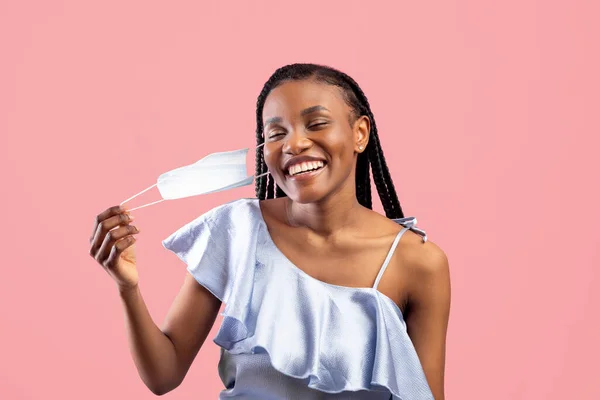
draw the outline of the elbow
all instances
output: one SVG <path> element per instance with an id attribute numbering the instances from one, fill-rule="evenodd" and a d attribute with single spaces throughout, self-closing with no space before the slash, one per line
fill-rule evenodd
<path id="1" fill-rule="evenodd" d="M 170 391 L 168 388 L 159 386 L 152 386 L 148 385 L 147 387 L 153 394 L 157 396 L 161 396 L 170 392 Z"/>
<path id="2" fill-rule="evenodd" d="M 153 394 L 157 396 L 161 396 L 166 394 L 174 390 L 179 386 L 181 382 L 144 382 L 147 387 Z"/>
<path id="3" fill-rule="evenodd" d="M 155 395 L 157 396 L 161 396 L 166 394 L 170 392 L 176 388 L 176 386 L 169 385 L 147 385 L 148 389 Z"/>
<path id="4" fill-rule="evenodd" d="M 157 396 L 161 396 L 169 392 L 168 390 L 164 390 L 156 388 L 149 388 L 152 393 Z"/>
<path id="5" fill-rule="evenodd" d="M 170 390 L 154 389 L 152 388 L 150 389 L 153 394 L 157 396 L 161 396 L 170 392 Z"/>

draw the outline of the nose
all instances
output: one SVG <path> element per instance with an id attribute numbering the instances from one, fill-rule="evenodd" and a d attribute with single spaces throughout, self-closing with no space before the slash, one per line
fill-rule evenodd
<path id="1" fill-rule="evenodd" d="M 296 155 L 300 154 L 305 151 L 309 149 L 313 146 L 313 142 L 309 139 L 303 131 L 295 129 L 286 136 L 282 149 L 284 153 Z"/>

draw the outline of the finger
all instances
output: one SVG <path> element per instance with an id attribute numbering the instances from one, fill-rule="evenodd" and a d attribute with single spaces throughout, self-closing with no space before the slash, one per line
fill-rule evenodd
<path id="1" fill-rule="evenodd" d="M 108 268 L 112 268 L 116 266 L 121 254 L 124 250 L 128 248 L 135 243 L 136 239 L 133 235 L 128 235 L 118 240 L 112 248 L 110 253 L 105 263 Z"/>
<path id="2" fill-rule="evenodd" d="M 92 240 L 90 248 L 90 254 L 95 257 L 106 237 L 109 232 L 120 225 L 126 226 L 133 220 L 133 216 L 126 213 L 120 213 L 102 221 L 98 225 L 96 232 Z"/>
<path id="3" fill-rule="evenodd" d="M 125 237 L 131 235 L 139 233 L 139 231 L 136 226 L 130 225 L 126 225 L 112 230 L 107 233 L 95 257 L 98 262 L 105 266 L 105 263 L 109 256 L 116 242 Z"/>
<path id="4" fill-rule="evenodd" d="M 90 238 L 90 242 L 92 241 L 97 230 L 99 224 L 105 220 L 116 215 L 127 212 L 127 210 L 122 206 L 114 206 L 107 209 L 101 213 L 96 216 L 94 223 L 94 227 L 92 231 L 92 235 Z"/>

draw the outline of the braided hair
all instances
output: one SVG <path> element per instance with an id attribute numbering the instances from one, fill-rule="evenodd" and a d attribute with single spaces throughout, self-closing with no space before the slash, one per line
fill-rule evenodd
<path id="1" fill-rule="evenodd" d="M 374 118 L 367 99 L 360 87 L 353 79 L 344 73 L 332 68 L 315 64 L 290 64 L 276 70 L 267 81 L 257 99 L 256 116 L 256 138 L 257 142 L 256 159 L 256 177 L 267 172 L 267 166 L 264 160 L 264 146 L 259 146 L 264 143 L 262 114 L 266 99 L 272 90 L 287 81 L 295 81 L 311 79 L 341 88 L 346 102 L 352 110 L 351 123 L 361 116 L 367 116 L 370 120 L 371 124 L 369 141 L 364 152 L 358 155 L 356 170 L 356 194 L 358 202 L 365 207 L 372 209 L 370 169 L 384 210 L 388 218 L 400 218 L 404 217 L 381 147 Z M 282 189 L 275 183 L 273 177 L 269 174 L 262 179 L 257 179 L 255 184 L 256 196 L 261 200 L 287 196 Z"/>

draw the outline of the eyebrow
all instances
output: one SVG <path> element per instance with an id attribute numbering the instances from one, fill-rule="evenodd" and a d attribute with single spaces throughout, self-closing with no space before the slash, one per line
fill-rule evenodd
<path id="1" fill-rule="evenodd" d="M 301 111 L 301 116 L 303 116 L 319 111 L 326 111 L 331 112 L 325 107 L 320 105 L 316 105 L 305 109 Z M 264 125 L 265 127 L 273 123 L 281 123 L 283 118 L 279 117 L 272 117 L 274 118 L 269 118 L 265 123 Z"/>
<path id="2" fill-rule="evenodd" d="M 302 116 L 318 111 L 329 111 L 328 109 L 323 106 L 319 105 L 311 107 L 304 109 L 301 113 Z"/>
<path id="3" fill-rule="evenodd" d="M 271 124 L 274 123 L 280 123 L 282 122 L 282 118 L 280 117 L 274 117 L 269 119 L 265 122 L 264 127 L 266 127 Z"/>

